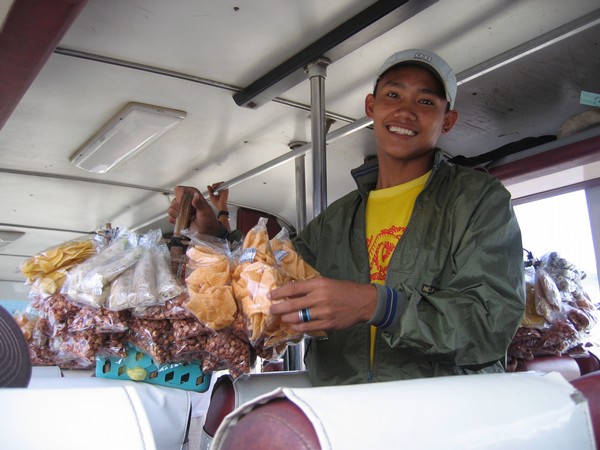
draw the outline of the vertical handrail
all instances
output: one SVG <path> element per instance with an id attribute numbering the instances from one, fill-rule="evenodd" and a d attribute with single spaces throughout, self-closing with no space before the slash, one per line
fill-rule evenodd
<path id="1" fill-rule="evenodd" d="M 306 226 L 307 220 L 306 191 L 306 184 L 305 155 L 302 155 L 295 158 L 295 181 L 296 203 L 296 209 L 297 213 L 296 222 L 296 228 L 299 232 Z M 290 143 L 289 148 L 293 150 L 306 143 L 295 141 Z"/>
<path id="2" fill-rule="evenodd" d="M 311 133 L 313 160 L 313 212 L 315 217 L 325 209 L 327 205 L 327 173 L 326 154 L 325 149 L 326 145 L 325 100 L 324 89 L 326 74 L 326 70 L 330 60 L 323 58 L 319 59 L 308 65 L 306 71 L 309 77 L 311 94 Z"/>

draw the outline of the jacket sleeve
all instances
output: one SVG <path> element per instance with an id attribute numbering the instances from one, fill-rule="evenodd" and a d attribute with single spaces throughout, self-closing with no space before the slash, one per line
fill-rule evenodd
<path id="1" fill-rule="evenodd" d="M 502 359 L 521 321 L 525 306 L 525 296 L 523 272 L 523 253 L 520 230 L 510 202 L 510 194 L 497 182 L 490 185 L 468 215 L 457 207 L 453 217 L 443 218 L 452 221 L 453 232 L 446 259 L 437 279 L 430 283 L 418 275 L 405 282 L 401 281 L 391 286 L 379 287 L 378 309 L 371 322 L 383 331 L 382 337 L 391 347 L 402 348 L 410 353 L 423 355 L 428 359 L 458 366 L 478 366 Z M 423 266 L 423 273 L 430 268 Z"/>

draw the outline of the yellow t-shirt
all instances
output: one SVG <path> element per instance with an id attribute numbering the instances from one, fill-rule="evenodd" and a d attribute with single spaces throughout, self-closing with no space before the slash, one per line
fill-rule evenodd
<path id="1" fill-rule="evenodd" d="M 368 198 L 366 210 L 366 236 L 370 267 L 370 279 L 372 283 L 384 284 L 386 279 L 389 261 L 408 224 L 417 197 L 424 188 L 431 172 L 416 179 L 400 185 L 389 188 L 371 191 Z M 371 326 L 370 358 L 371 368 L 373 365 L 376 327 Z"/>

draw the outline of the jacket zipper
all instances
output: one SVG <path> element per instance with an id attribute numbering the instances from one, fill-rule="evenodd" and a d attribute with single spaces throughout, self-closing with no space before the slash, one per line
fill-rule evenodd
<path id="1" fill-rule="evenodd" d="M 375 358 L 377 347 L 377 339 L 379 332 L 378 328 L 373 335 L 370 328 L 373 326 L 369 326 L 368 332 L 369 352 L 369 368 L 367 374 L 367 380 L 369 383 L 374 381 L 374 374 Z M 371 348 L 371 339 L 374 339 L 373 348 L 373 359 L 371 364 L 370 350 Z"/>

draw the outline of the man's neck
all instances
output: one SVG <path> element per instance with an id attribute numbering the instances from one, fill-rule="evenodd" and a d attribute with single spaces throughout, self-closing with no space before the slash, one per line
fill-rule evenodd
<path id="1" fill-rule="evenodd" d="M 430 160 L 399 160 L 395 159 L 391 160 L 379 160 L 378 163 L 379 168 L 376 189 L 385 189 L 403 184 L 418 178 L 430 171 L 433 165 L 433 154 Z"/>

